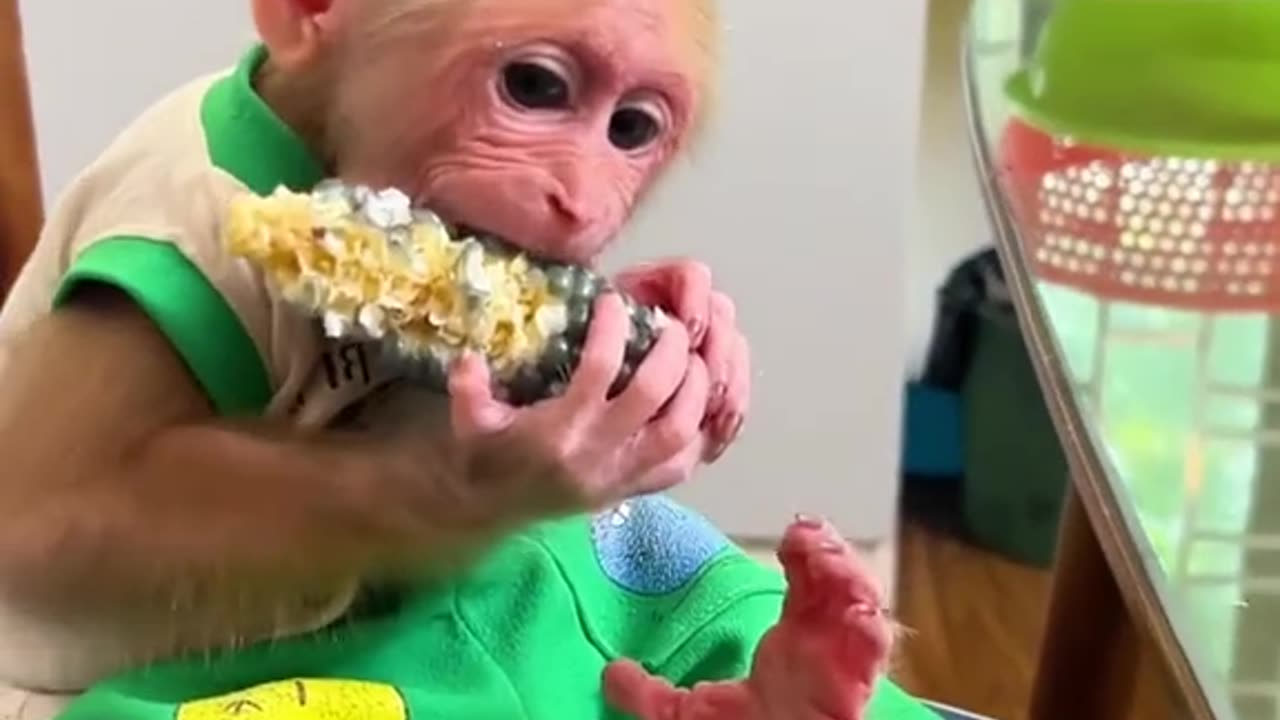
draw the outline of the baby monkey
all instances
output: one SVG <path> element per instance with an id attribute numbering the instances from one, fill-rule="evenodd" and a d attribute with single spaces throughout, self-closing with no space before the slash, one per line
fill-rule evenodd
<path id="1" fill-rule="evenodd" d="M 231 197 L 243 192 L 306 191 L 327 177 L 404 190 L 453 225 L 491 232 L 538 256 L 592 265 L 701 126 L 715 81 L 717 14 L 710 0 L 252 0 L 260 40 L 235 67 L 180 87 L 137 120 L 67 189 L 0 315 L 0 450 L 7 461 L 0 487 L 0 678 L 17 692 L 69 701 L 62 718 L 215 718 L 265 701 L 251 689 L 297 678 L 358 678 L 396 687 L 404 708 L 379 717 L 606 717 L 619 710 L 645 720 L 858 720 L 873 697 L 891 641 L 879 591 L 851 548 L 820 520 L 796 519 L 778 550 L 786 579 L 750 560 L 704 521 L 660 495 L 734 443 L 748 410 L 751 364 L 732 304 L 698 262 L 679 260 L 634 267 L 617 277 L 619 287 L 679 320 L 664 331 L 621 394 L 609 393 L 622 362 L 630 320 L 614 295 L 598 302 L 578 367 L 563 396 L 518 409 L 494 398 L 484 363 L 468 357 L 451 369 L 448 397 L 428 397 L 394 376 L 370 346 L 329 341 L 315 322 L 289 307 L 251 266 L 222 252 L 218 230 Z M 423 679 L 417 667 L 450 668 Z"/>

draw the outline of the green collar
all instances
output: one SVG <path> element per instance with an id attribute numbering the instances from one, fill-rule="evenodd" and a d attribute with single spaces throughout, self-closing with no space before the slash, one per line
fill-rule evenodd
<path id="1" fill-rule="evenodd" d="M 253 86 L 253 77 L 267 58 L 266 48 L 257 43 L 244 55 L 233 72 L 214 83 L 205 96 L 201 109 L 201 119 L 212 163 L 234 176 L 254 192 L 263 195 L 269 194 L 282 184 L 295 191 L 307 191 L 324 178 L 323 167 L 300 137 L 279 118 L 257 93 Z"/>

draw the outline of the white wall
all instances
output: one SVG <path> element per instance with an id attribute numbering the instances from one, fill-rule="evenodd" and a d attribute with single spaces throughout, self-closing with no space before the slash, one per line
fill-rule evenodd
<path id="1" fill-rule="evenodd" d="M 936 290 L 954 265 L 967 254 L 992 241 L 971 159 L 960 67 L 962 27 L 967 16 L 969 3 L 963 0 L 931 0 L 928 13 L 927 47 L 917 167 L 916 217 L 915 234 L 908 246 L 906 295 L 908 325 L 907 373 L 914 378 L 921 370 L 934 320 Z"/>
<path id="2" fill-rule="evenodd" d="M 903 267 L 909 233 L 923 41 L 924 0 L 868 4 L 802 0 L 780 3 L 757 0 L 725 0 L 729 25 L 727 83 L 718 129 L 631 233 L 623 258 L 688 253 L 704 258 L 716 268 L 722 285 L 740 301 L 743 325 L 754 342 L 757 368 L 754 409 L 741 445 L 682 494 L 736 535 L 759 536 L 776 533 L 796 510 L 828 514 L 848 535 L 873 540 L 888 537 L 894 527 L 904 338 Z M 235 60 L 248 33 L 247 0 L 208 2 L 164 0 L 22 0 L 46 188 L 49 198 L 144 105 L 183 79 Z"/>
<path id="3" fill-rule="evenodd" d="M 914 234 L 908 246 L 906 281 L 907 337 L 906 361 L 908 378 L 917 376 L 923 364 L 936 312 L 936 291 L 959 261 L 994 242 L 971 154 L 961 66 L 964 34 L 970 21 L 968 0 L 930 0 L 927 23 L 927 49 L 919 134 Z M 1000 99 L 1004 78 L 1018 66 L 1021 25 L 1021 0 L 986 0 L 974 24 L 974 43 L 981 46 L 983 59 L 975 70 L 988 76 L 978 87 L 989 94 L 978 103 L 987 115 L 982 119 L 987 128 L 996 132 L 1006 121 L 1007 104 Z"/>
<path id="4" fill-rule="evenodd" d="M 113 137 L 143 108 L 182 82 L 235 62 L 252 36 L 248 0 L 112 0 L 105 2 L 78 0 L 18 0 L 23 22 L 46 204 L 52 201 L 69 179 L 94 158 Z"/>

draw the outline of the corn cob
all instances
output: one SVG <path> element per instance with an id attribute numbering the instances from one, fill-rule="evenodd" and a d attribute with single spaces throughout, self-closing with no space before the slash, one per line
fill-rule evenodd
<path id="1" fill-rule="evenodd" d="M 223 229 L 226 250 L 257 265 L 287 301 L 320 318 L 327 337 L 383 342 L 386 357 L 408 376 L 443 391 L 446 367 L 463 351 L 477 352 L 488 361 L 499 397 L 520 405 L 561 394 L 576 367 L 595 300 L 612 286 L 591 269 L 535 259 L 490 236 L 457 232 L 429 210 L 414 208 L 403 192 L 326 181 L 307 194 L 280 188 L 268 197 L 247 194 L 233 200 Z M 643 306 L 620 292 L 632 319 L 624 366 L 611 392 L 621 391 L 667 320 L 660 310 Z"/>

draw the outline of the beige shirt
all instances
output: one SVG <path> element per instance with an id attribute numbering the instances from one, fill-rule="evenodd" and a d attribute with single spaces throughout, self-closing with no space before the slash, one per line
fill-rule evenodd
<path id="1" fill-rule="evenodd" d="M 302 425 L 327 426 L 384 381 L 373 347 L 327 342 L 313 320 L 282 302 L 253 267 L 224 253 L 220 236 L 221 217 L 231 196 L 248 191 L 267 194 L 281 184 L 303 191 L 322 179 L 321 168 L 302 143 L 255 94 L 250 80 L 266 54 L 255 46 L 234 70 L 194 81 L 157 103 L 119 136 L 94 163 L 75 179 L 52 211 L 39 242 L 0 313 L 0 341 L 8 341 L 54 307 L 77 282 L 109 282 L 130 294 L 168 337 L 220 413 L 289 418 Z M 103 618 L 36 617 L 0 603 L 0 683 L 42 690 L 74 691 L 139 660 L 190 643 L 181 636 L 206 630 L 162 622 L 144 628 L 124 626 Z M 308 630 L 329 623 L 348 608 L 354 588 L 345 588 L 331 597 L 305 602 L 277 628 L 264 629 L 264 635 Z M 0 342 L 4 353 L 15 352 L 16 343 Z"/>

